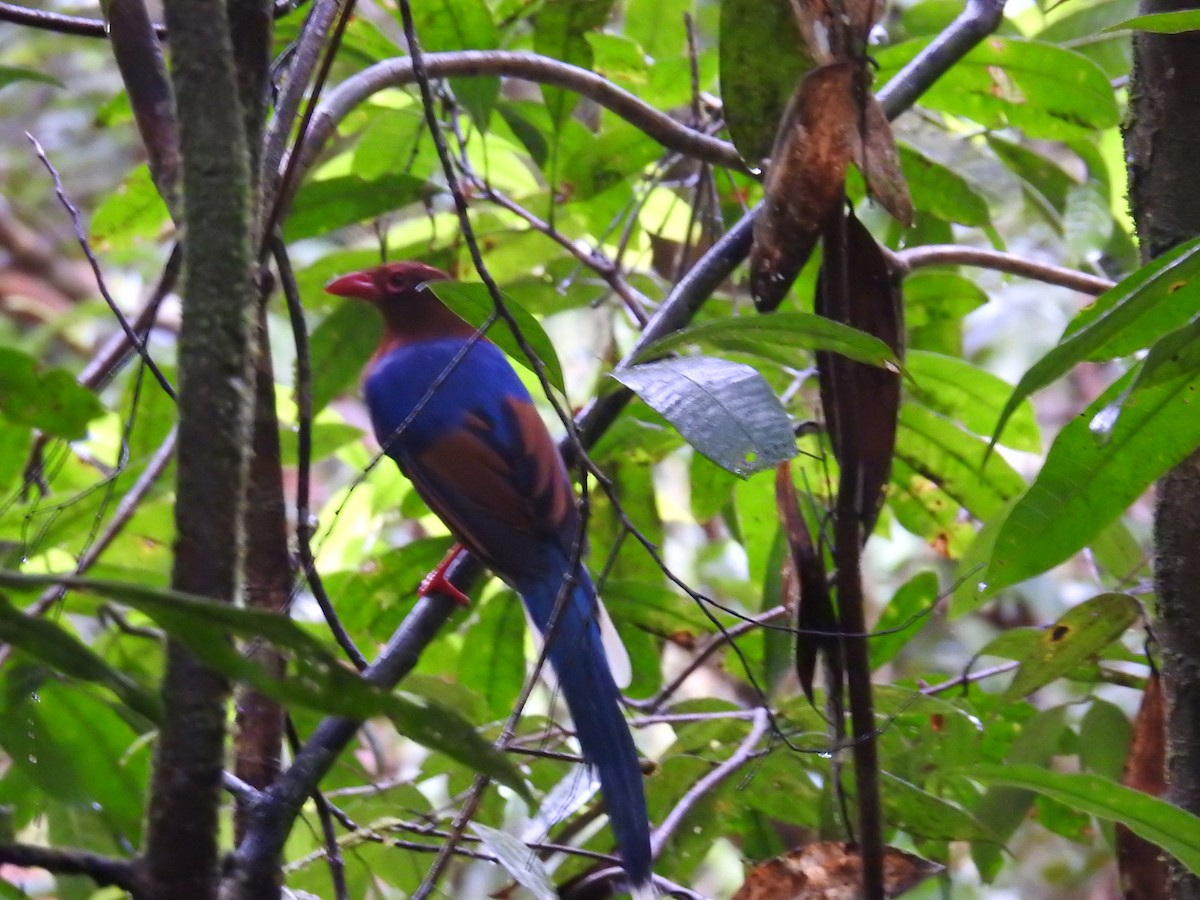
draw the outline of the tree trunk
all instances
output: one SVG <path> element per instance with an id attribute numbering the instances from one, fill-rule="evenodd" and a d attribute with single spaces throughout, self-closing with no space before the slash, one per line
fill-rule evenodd
<path id="1" fill-rule="evenodd" d="M 1200 108 L 1196 105 L 1200 94 L 1200 34 L 1160 35 L 1144 33 L 1135 37 L 1130 111 L 1125 133 L 1130 199 L 1144 259 L 1149 259 L 1200 233 Z M 1195 814 L 1200 814 L 1200 588 L 1200 457 L 1198 453 L 1172 471 L 1159 482 L 1155 529 L 1156 583 L 1159 616 L 1156 633 L 1162 649 L 1163 681 L 1166 703 L 1166 744 L 1168 799 Z M 1173 864 L 1171 872 L 1171 895 L 1178 900 L 1200 900 L 1200 878 Z M 1173 0 L 1143 0 L 1141 13 L 1154 13 L 1194 7 L 1196 3 Z"/>

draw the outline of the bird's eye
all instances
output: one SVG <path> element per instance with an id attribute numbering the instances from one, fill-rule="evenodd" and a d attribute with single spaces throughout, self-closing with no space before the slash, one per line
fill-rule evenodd
<path id="1" fill-rule="evenodd" d="M 387 283 L 389 289 L 394 292 L 402 292 L 407 290 L 409 286 L 407 277 L 401 273 L 393 273 L 388 276 Z"/>

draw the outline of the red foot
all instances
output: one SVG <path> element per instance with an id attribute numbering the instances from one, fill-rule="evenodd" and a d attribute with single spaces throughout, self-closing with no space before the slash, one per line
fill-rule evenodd
<path id="1" fill-rule="evenodd" d="M 470 598 L 451 583 L 446 577 L 446 572 L 459 556 L 465 552 L 465 548 L 460 544 L 456 543 L 434 570 L 423 579 L 418 590 L 418 597 L 424 597 L 436 593 L 446 594 L 462 606 L 466 607 L 470 605 Z"/>

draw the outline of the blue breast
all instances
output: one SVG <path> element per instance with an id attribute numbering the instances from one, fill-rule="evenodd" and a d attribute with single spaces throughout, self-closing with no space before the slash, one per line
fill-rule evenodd
<path id="1" fill-rule="evenodd" d="M 375 361 L 364 383 L 364 394 L 377 438 L 391 457 L 419 454 L 442 434 L 464 426 L 469 415 L 481 417 L 495 428 L 504 429 L 503 403 L 509 397 L 529 402 L 529 394 L 500 350 L 487 340 L 476 340 L 464 351 L 465 342 L 461 337 L 420 342 L 396 348 Z M 495 434 L 501 444 L 518 436 Z"/>

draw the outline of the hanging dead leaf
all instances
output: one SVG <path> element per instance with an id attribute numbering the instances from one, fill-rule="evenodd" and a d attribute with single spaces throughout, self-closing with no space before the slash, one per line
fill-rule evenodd
<path id="1" fill-rule="evenodd" d="M 829 668 L 828 679 L 831 696 L 840 696 L 842 665 L 837 618 L 832 601 L 822 555 L 814 544 L 799 504 L 789 462 L 784 462 L 776 469 L 776 501 L 790 551 L 790 568 L 798 583 L 796 654 L 795 665 L 800 684 L 810 703 L 815 703 L 813 687 L 816 665 L 819 655 L 824 652 Z"/>
<path id="2" fill-rule="evenodd" d="M 846 168 L 853 157 L 857 126 L 857 107 L 854 94 L 855 65 L 843 63 L 819 67 L 807 74 L 793 95 L 777 133 L 772 159 L 764 186 L 764 203 L 754 222 L 751 258 L 751 288 L 760 311 L 776 309 L 815 247 L 823 223 L 842 203 Z"/>
<path id="3" fill-rule="evenodd" d="M 750 872 L 734 900 L 858 900 L 862 897 L 861 858 L 857 844 L 842 842 L 821 842 L 807 845 L 759 865 Z M 903 851 L 887 847 L 884 858 L 885 897 L 896 897 L 944 869 L 941 865 Z"/>
<path id="4" fill-rule="evenodd" d="M 871 30 L 881 17 L 886 7 L 886 0 L 836 0 L 832 3 L 827 0 L 790 0 L 797 23 L 809 52 L 819 65 L 862 58 Z"/>
<path id="5" fill-rule="evenodd" d="M 1122 778 L 1124 785 L 1154 796 L 1161 796 L 1165 791 L 1165 735 L 1163 698 L 1159 675 L 1155 671 L 1148 680 L 1134 725 L 1133 735 Z M 1116 848 L 1121 884 L 1126 900 L 1165 900 L 1168 896 L 1168 873 L 1166 860 L 1160 848 L 1135 834 L 1119 822 L 1116 826 Z"/>
<path id="6" fill-rule="evenodd" d="M 898 372 L 853 361 L 834 353 L 818 352 L 817 363 L 820 394 L 830 440 L 843 473 L 857 469 L 857 514 L 862 525 L 864 538 L 872 532 L 883 498 L 883 489 L 889 482 L 900 398 L 900 376 Z M 880 247 L 863 224 L 851 213 L 845 219 L 844 266 L 846 296 L 836 296 L 824 269 L 818 279 L 814 306 L 817 313 L 855 327 L 883 340 L 898 356 L 902 355 L 901 293 Z M 826 265 L 835 264 L 831 256 Z"/>
<path id="7" fill-rule="evenodd" d="M 863 98 L 862 133 L 860 140 L 854 142 L 854 162 L 864 177 L 868 192 L 893 218 L 909 228 L 913 221 L 913 206 L 900 164 L 898 151 L 886 114 L 873 95 L 866 93 Z"/>

